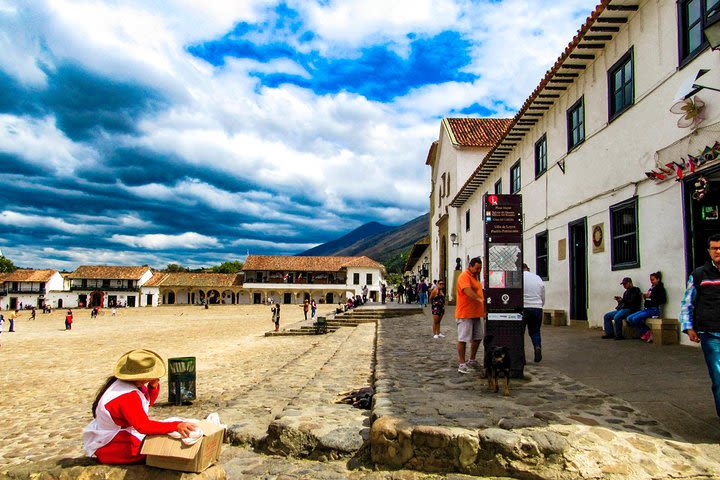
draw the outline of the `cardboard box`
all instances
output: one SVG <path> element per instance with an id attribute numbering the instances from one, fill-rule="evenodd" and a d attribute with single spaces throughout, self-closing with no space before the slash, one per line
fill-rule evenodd
<path id="1" fill-rule="evenodd" d="M 186 445 L 179 439 L 172 438 L 167 435 L 152 435 L 145 437 L 140 453 L 147 455 L 146 461 L 147 465 L 166 469 L 197 473 L 201 472 L 217 461 L 220 456 L 224 434 L 224 428 L 209 422 L 201 421 L 197 423 L 203 431 L 204 435 L 201 440 L 190 446 Z"/>

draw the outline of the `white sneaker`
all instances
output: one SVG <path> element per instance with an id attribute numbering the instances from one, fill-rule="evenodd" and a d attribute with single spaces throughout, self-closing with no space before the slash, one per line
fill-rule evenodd
<path id="1" fill-rule="evenodd" d="M 435 339 L 439 339 L 441 337 L 437 334 L 436 334 L 432 337 Z"/>
<path id="2" fill-rule="evenodd" d="M 458 368 L 458 372 L 463 374 L 467 374 L 471 372 L 470 368 L 464 363 L 463 364 L 459 364 Z"/>
<path id="3" fill-rule="evenodd" d="M 441 333 L 436 334 L 441 338 L 445 338 L 445 335 Z"/>

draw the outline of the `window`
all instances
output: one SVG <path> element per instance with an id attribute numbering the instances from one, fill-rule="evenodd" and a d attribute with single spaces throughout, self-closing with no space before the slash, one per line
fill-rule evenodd
<path id="1" fill-rule="evenodd" d="M 545 133 L 535 144 L 535 176 L 536 178 L 543 174 L 547 169 L 547 137 Z"/>
<path id="2" fill-rule="evenodd" d="M 611 255 L 612 269 L 616 270 L 641 267 L 638 252 L 637 196 L 632 199 L 610 207 L 611 247 Z"/>
<path id="3" fill-rule="evenodd" d="M 567 112 L 567 124 L 568 146 L 568 152 L 584 141 L 585 137 L 584 122 L 584 97 L 581 97 Z"/>
<path id="4" fill-rule="evenodd" d="M 521 185 L 521 178 L 520 163 L 520 159 L 510 168 L 510 193 L 514 194 L 520 191 Z"/>
<path id="5" fill-rule="evenodd" d="M 502 179 L 498 179 L 494 185 L 494 193 L 497 194 L 502 194 Z"/>
<path id="6" fill-rule="evenodd" d="M 469 231 L 470 229 L 470 210 L 467 210 L 465 214 L 465 217 L 466 231 Z"/>
<path id="7" fill-rule="evenodd" d="M 634 102 L 633 58 L 633 49 L 631 48 L 608 72 L 609 100 L 609 119 L 612 120 L 629 108 Z"/>
<path id="8" fill-rule="evenodd" d="M 353 276 L 353 284 L 355 285 L 359 285 L 360 283 L 360 274 L 358 273 L 354 273 Z"/>
<path id="9" fill-rule="evenodd" d="M 366 285 L 372 285 L 373 281 L 372 279 L 372 275 L 373 274 L 370 273 L 366 274 Z"/>
<path id="10" fill-rule="evenodd" d="M 678 3 L 679 47 L 680 65 L 682 66 L 688 63 L 707 47 L 708 43 L 704 36 L 704 30 L 708 21 L 708 17 L 719 11 L 720 7 L 720 0 L 680 0 Z"/>
<path id="11" fill-rule="evenodd" d="M 535 238 L 536 266 L 536 273 L 544 280 L 549 280 L 548 249 L 548 232 L 547 231 L 537 234 Z"/>

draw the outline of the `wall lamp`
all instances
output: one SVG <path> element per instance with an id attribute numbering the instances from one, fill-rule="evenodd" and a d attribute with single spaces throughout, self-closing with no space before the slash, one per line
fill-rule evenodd
<path id="1" fill-rule="evenodd" d="M 457 240 L 457 236 L 455 233 L 451 233 L 453 234 L 450 234 L 450 239 L 453 246 L 455 246 L 459 245 L 459 242 Z"/>

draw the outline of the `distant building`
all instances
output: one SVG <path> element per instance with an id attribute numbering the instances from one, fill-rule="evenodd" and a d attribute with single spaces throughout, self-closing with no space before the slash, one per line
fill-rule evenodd
<path id="1" fill-rule="evenodd" d="M 249 297 L 243 292 L 241 274 L 200 273 L 184 272 L 163 273 L 158 271 L 141 288 L 141 292 L 144 298 L 146 306 L 169 305 L 201 305 L 207 300 L 209 304 L 221 304 L 228 305 L 244 303 L 250 303 Z"/>
<path id="2" fill-rule="evenodd" d="M 12 309 L 29 306 L 41 307 L 43 303 L 50 300 L 56 294 L 64 289 L 64 281 L 62 276 L 57 270 L 33 270 L 19 269 L 14 272 L 0 277 L 0 304 L 6 309 Z"/>
<path id="3" fill-rule="evenodd" d="M 430 238 L 428 235 L 414 244 L 409 253 L 406 261 L 403 267 L 403 279 L 413 285 L 417 284 L 421 278 L 425 278 L 432 282 L 433 278 L 429 278 L 430 272 Z"/>
<path id="4" fill-rule="evenodd" d="M 144 306 L 148 303 L 153 304 L 156 300 L 141 297 L 140 288 L 154 275 L 148 266 L 80 266 L 73 272 L 65 276 L 69 283 L 68 288 L 73 297 L 75 305 L 71 306 L 90 307 L 96 306 L 105 307 L 124 306 L 131 307 Z"/>
<path id="5" fill-rule="evenodd" d="M 383 265 L 365 256 L 358 257 L 304 256 L 267 256 L 249 255 L 246 260 L 242 270 L 244 274 L 244 289 L 250 303 L 257 304 L 265 303 L 270 299 L 277 303 L 291 304 L 301 303 L 306 299 L 312 298 L 321 303 L 334 303 L 345 300 L 349 296 L 362 295 L 362 286 L 367 285 L 370 298 L 374 301 L 379 301 L 380 285 L 384 278 L 384 269 Z"/>

